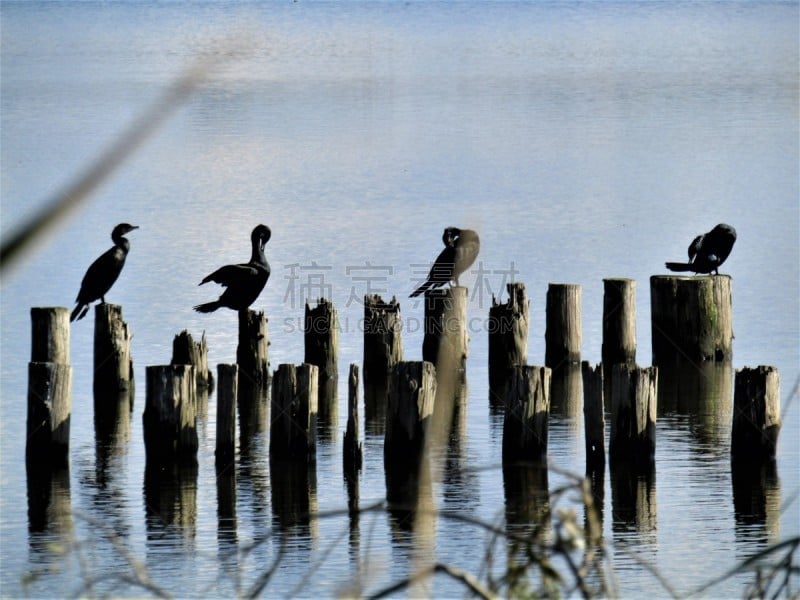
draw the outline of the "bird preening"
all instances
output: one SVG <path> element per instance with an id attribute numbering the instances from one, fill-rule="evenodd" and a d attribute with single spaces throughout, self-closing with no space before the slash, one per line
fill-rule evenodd
<path id="1" fill-rule="evenodd" d="M 410 297 L 415 297 L 431 289 L 440 287 L 452 281 L 457 285 L 459 276 L 465 272 L 474 262 L 480 250 L 480 242 L 478 234 L 472 230 L 449 227 L 444 230 L 442 238 L 445 247 L 436 259 L 425 282 L 410 294 Z"/>
<path id="2" fill-rule="evenodd" d="M 118 278 L 125 263 L 130 247 L 130 241 L 123 236 L 139 227 L 125 223 L 121 223 L 114 228 L 111 235 L 114 246 L 105 252 L 90 265 L 82 281 L 79 293 L 76 298 L 76 306 L 71 314 L 70 321 L 80 320 L 84 317 L 88 310 L 90 303 L 99 299 L 105 304 L 105 296 Z"/>
<path id="3" fill-rule="evenodd" d="M 712 273 L 719 274 L 718 269 L 728 257 L 736 240 L 736 231 L 732 226 L 721 223 L 708 232 L 698 236 L 692 241 L 688 248 L 689 263 L 665 262 L 667 269 L 677 272 L 691 271 L 695 273 Z"/>
<path id="4" fill-rule="evenodd" d="M 257 298 L 263 289 L 270 275 L 270 268 L 264 253 L 264 248 L 271 236 L 271 231 L 266 225 L 260 224 L 254 228 L 251 234 L 251 242 L 252 248 L 250 262 L 223 266 L 204 278 L 199 285 L 212 281 L 221 285 L 226 288 L 218 300 L 194 306 L 194 310 L 203 313 L 209 313 L 223 307 L 238 311 L 247 309 Z"/>

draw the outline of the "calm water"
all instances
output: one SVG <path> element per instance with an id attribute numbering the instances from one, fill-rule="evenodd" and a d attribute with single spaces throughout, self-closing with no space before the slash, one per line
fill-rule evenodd
<path id="1" fill-rule="evenodd" d="M 798 3 L 790 2 L 271 3 L 3 2 L 2 17 L 1 233 L 7 234 L 97 156 L 199 54 L 224 59 L 212 78 L 80 210 L 12 271 L 2 273 L 0 592 L 5 597 L 80 594 L 87 578 L 129 573 L 140 564 L 155 585 L 175 596 L 229 596 L 250 586 L 278 556 L 273 478 L 261 436 L 239 457 L 234 519 L 220 517 L 214 457 L 216 404 L 213 394 L 200 423 L 199 470 L 174 476 L 179 488 L 156 494 L 145 483 L 141 414 L 144 404 L 144 366 L 169 362 L 173 336 L 185 328 L 208 339 L 211 364 L 235 361 L 236 314 L 197 315 L 190 307 L 216 297 L 217 290 L 195 285 L 214 267 L 247 259 L 249 232 L 257 222 L 270 224 L 272 277 L 256 305 L 270 316 L 271 364 L 302 362 L 304 341 L 298 328 L 306 297 L 331 296 L 340 313 L 340 391 L 349 362 L 361 363 L 360 300 L 369 291 L 401 299 L 406 358 L 420 359 L 422 307 L 406 297 L 438 251 L 444 225 L 472 226 L 483 238 L 480 262 L 465 282 L 470 288 L 469 396 L 461 438 L 432 497 L 440 508 L 501 525 L 506 511 L 501 462 L 502 421 L 488 409 L 485 318 L 492 298 L 512 278 L 525 282 L 531 299 L 530 365 L 544 361 L 544 299 L 549 281 L 583 285 L 583 358 L 600 361 L 603 277 L 637 279 L 638 363 L 650 364 L 649 275 L 662 272 L 664 260 L 680 260 L 691 237 L 722 221 L 735 225 L 740 238 L 723 270 L 733 276 L 735 368 L 770 363 L 781 371 L 784 422 L 775 477 L 769 477 L 752 512 L 734 506 L 729 453 L 732 370 L 702 374 L 718 386 L 699 398 L 681 391 L 660 400 L 655 482 L 643 491 L 643 507 L 629 509 L 606 477 L 604 530 L 622 597 L 667 595 L 640 560 L 653 564 L 679 595 L 687 593 L 774 542 L 800 534 L 798 512 L 800 412 L 794 387 L 800 374 L 800 224 L 798 218 Z M 110 294 L 132 328 L 137 390 L 129 435 L 98 451 L 93 427 L 91 317 L 72 327 L 73 405 L 69 472 L 53 484 L 56 501 L 43 523 L 29 521 L 24 455 L 30 306 L 71 305 L 86 267 L 107 246 L 114 223 L 137 223 L 127 267 Z M 363 514 L 353 541 L 346 515 L 324 517 L 294 533 L 264 596 L 332 596 L 358 576 L 367 594 L 408 574 L 411 538 L 394 533 L 385 512 Z M 489 535 L 477 528 L 440 517 L 434 527 L 436 559 L 477 574 L 484 573 Z M 340 459 L 347 401 L 341 398 L 337 437 L 320 445 L 312 509 L 328 513 L 348 506 Z M 582 473 L 585 465 L 579 401 L 553 410 L 549 460 L 557 468 Z M 381 437 L 366 435 L 359 503 L 367 507 L 385 497 Z M 751 576 L 737 576 L 705 592 L 712 597 L 741 596 Z M 142 594 L 142 590 L 114 579 L 97 582 L 93 594 Z M 436 596 L 462 595 L 458 585 L 437 577 Z M 551 471 L 550 490 L 566 479 Z M 495 570 L 502 567 L 504 551 L 497 546 Z"/>

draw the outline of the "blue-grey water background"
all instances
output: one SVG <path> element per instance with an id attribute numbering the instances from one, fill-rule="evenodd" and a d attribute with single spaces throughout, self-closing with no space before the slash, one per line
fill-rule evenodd
<path id="1" fill-rule="evenodd" d="M 2 236 L 12 231 L 100 154 L 200 54 L 222 59 L 212 78 L 70 218 L 2 278 L 0 592 L 4 597 L 69 595 L 80 590 L 88 575 L 125 573 L 127 552 L 144 565 L 155 584 L 177 596 L 229 596 L 235 592 L 234 568 L 220 560 L 225 538 L 218 533 L 214 395 L 201 425 L 195 510 L 160 529 L 145 513 L 143 428 L 144 366 L 169 362 L 173 336 L 184 329 L 208 339 L 210 364 L 234 362 L 237 324 L 233 311 L 201 316 L 190 309 L 219 291 L 196 283 L 222 264 L 247 260 L 251 227 L 263 221 L 274 231 L 266 252 L 274 271 L 256 306 L 270 318 L 271 366 L 303 360 L 302 314 L 305 297 L 331 296 L 341 316 L 339 436 L 318 448 L 316 508 L 323 512 L 347 507 L 341 464 L 347 364 L 362 362 L 361 299 L 367 291 L 398 297 L 407 327 L 403 341 L 407 359 L 420 359 L 422 306 L 406 297 L 438 251 L 444 225 L 472 227 L 482 236 L 480 261 L 463 281 L 470 289 L 469 397 L 457 485 L 433 491 L 437 505 L 498 524 L 504 513 L 500 420 L 488 410 L 487 337 L 482 325 L 492 299 L 512 277 L 525 283 L 532 303 L 528 363 L 544 364 L 544 297 L 550 281 L 582 285 L 584 359 L 600 361 L 603 277 L 633 277 L 637 282 L 638 363 L 650 362 L 649 276 L 663 272 L 664 260 L 681 260 L 692 237 L 723 221 L 735 226 L 740 236 L 723 270 L 733 277 L 734 367 L 768 364 L 780 368 L 784 423 L 767 517 L 748 520 L 734 514 L 729 453 L 730 405 L 702 414 L 675 408 L 659 411 L 654 514 L 646 523 L 614 522 L 611 492 L 605 493 L 605 535 L 623 597 L 667 594 L 638 560 L 650 562 L 683 595 L 768 545 L 800 533 L 798 514 L 800 407 L 792 390 L 800 374 L 798 163 L 798 3 L 773 1 L 421 3 L 196 2 L 2 2 L 1 145 Z M 73 515 L 56 515 L 46 534 L 29 533 L 24 453 L 31 306 L 71 305 L 86 266 L 109 245 L 110 228 L 123 220 L 137 225 L 128 262 L 107 300 L 121 304 L 132 330 L 137 386 L 130 434 L 105 466 L 96 464 L 92 398 L 92 314 L 71 328 L 71 361 L 73 368 L 69 500 Z M 264 595 L 333 596 L 360 572 L 365 591 L 375 591 L 409 573 L 408 542 L 394 540 L 386 514 L 362 515 L 357 556 L 347 541 L 348 516 L 320 519 L 304 539 L 294 541 Z M 236 536 L 241 548 L 272 530 L 267 449 L 262 444 L 238 482 Z M 441 518 L 435 526 L 436 559 L 475 573 L 483 573 L 488 535 L 479 529 Z M 580 412 L 552 417 L 549 460 L 559 468 L 582 473 L 585 466 Z M 367 436 L 360 492 L 362 506 L 385 497 L 381 440 Z M 248 583 L 274 560 L 278 543 L 271 539 L 238 561 Z M 707 591 L 711 597 L 740 596 L 751 576 L 736 576 Z M 435 596 L 461 595 L 458 584 L 437 577 Z M 96 593 L 142 594 L 142 589 L 99 583 Z M 551 488 L 563 479 L 552 472 Z"/>

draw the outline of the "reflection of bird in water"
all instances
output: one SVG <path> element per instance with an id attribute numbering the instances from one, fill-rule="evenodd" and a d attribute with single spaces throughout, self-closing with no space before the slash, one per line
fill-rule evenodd
<path id="1" fill-rule="evenodd" d="M 480 241 L 477 233 L 472 230 L 449 227 L 444 230 L 442 239 L 445 247 L 434 262 L 426 281 L 410 294 L 410 297 L 415 297 L 433 288 L 440 287 L 453 280 L 458 286 L 458 278 L 473 264 L 480 250 Z"/>
<path id="2" fill-rule="evenodd" d="M 245 264 L 225 265 L 207 276 L 201 281 L 200 285 L 212 281 L 221 285 L 226 288 L 222 295 L 215 301 L 195 306 L 194 310 L 204 313 L 213 312 L 219 308 L 224 307 L 239 311 L 247 309 L 257 298 L 263 289 L 270 275 L 270 268 L 264 254 L 264 247 L 272 235 L 270 229 L 264 225 L 257 225 L 251 234 L 252 251 L 250 261 Z"/>
<path id="3" fill-rule="evenodd" d="M 736 230 L 729 225 L 720 223 L 709 232 L 698 236 L 693 240 L 688 249 L 689 263 L 666 262 L 666 266 L 669 270 L 678 272 L 691 271 L 698 273 L 709 273 L 713 271 L 718 275 L 718 269 L 729 255 L 736 240 Z"/>
<path id="4" fill-rule="evenodd" d="M 139 227 L 125 223 L 117 225 L 112 232 L 111 237 L 115 245 L 100 256 L 90 265 L 82 281 L 76 300 L 77 305 L 71 314 L 70 321 L 82 319 L 88 311 L 89 303 L 99 299 L 105 304 L 104 296 L 110 289 L 117 279 L 125 263 L 130 247 L 130 241 L 122 236 Z"/>

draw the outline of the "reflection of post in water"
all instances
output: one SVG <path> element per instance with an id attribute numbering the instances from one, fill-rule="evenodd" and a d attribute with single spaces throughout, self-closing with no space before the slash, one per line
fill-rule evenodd
<path id="1" fill-rule="evenodd" d="M 154 541 L 154 547 L 163 547 L 163 537 L 167 535 L 191 549 L 196 535 L 197 511 L 197 488 L 198 464 L 196 460 L 174 461 L 160 461 L 148 460 L 145 467 L 144 490 L 144 499 L 146 510 L 146 524 L 148 539 Z"/>
<path id="2" fill-rule="evenodd" d="M 625 533 L 631 526 L 641 533 L 655 533 L 657 525 L 656 489 L 655 480 L 655 464 L 645 465 L 639 465 L 629 460 L 612 458 L 610 465 L 610 475 L 612 499 L 612 514 L 613 530 Z"/>
<path id="3" fill-rule="evenodd" d="M 317 404 L 319 433 L 325 439 L 334 440 L 336 436 L 338 408 L 338 316 L 332 302 L 323 298 L 319 298 L 316 307 L 312 309 L 307 303 L 305 307 L 304 335 L 305 353 L 304 362 L 318 367 L 318 393 Z"/>
<path id="4" fill-rule="evenodd" d="M 687 415 L 693 420 L 697 421 L 698 426 L 691 428 L 705 448 L 716 448 L 720 451 L 726 446 L 730 428 L 732 402 L 733 370 L 732 363 L 728 361 L 717 362 L 713 361 L 693 362 L 676 355 L 672 361 L 665 361 L 659 366 L 658 387 L 658 413 L 662 415 L 673 414 Z"/>
<path id="5" fill-rule="evenodd" d="M 270 409 L 270 386 L 254 385 L 239 373 L 237 381 L 236 409 L 239 415 L 240 445 L 240 452 L 244 453 L 248 452 L 250 448 L 259 436 L 267 431 L 267 426 Z"/>
<path id="6" fill-rule="evenodd" d="M 733 497 L 737 537 L 749 544 L 754 538 L 765 543 L 774 543 L 779 539 L 780 533 L 781 500 L 780 487 L 776 461 L 768 459 L 755 461 L 741 460 L 733 461 L 731 466 Z"/>
<path id="7" fill-rule="evenodd" d="M 402 327 L 399 304 L 394 297 L 387 303 L 378 295 L 364 295 L 364 340 L 363 369 L 365 412 L 365 431 L 372 435 L 384 435 L 387 397 L 392 370 L 395 364 L 403 360 L 403 353 L 401 333 Z"/>
<path id="8" fill-rule="evenodd" d="M 550 504 L 548 482 L 548 471 L 545 458 L 531 462 L 503 463 L 503 477 L 505 497 L 505 508 L 506 530 L 512 540 L 526 539 L 527 543 L 535 547 L 550 531 Z M 519 541 L 512 541 L 508 548 L 509 563 L 520 561 L 526 565 L 526 544 Z"/>
<path id="9" fill-rule="evenodd" d="M 315 461 L 307 456 L 298 456 L 281 458 L 270 455 L 270 463 L 272 508 L 276 526 L 284 533 L 301 538 L 316 536 L 317 492 L 316 469 Z"/>
<path id="10" fill-rule="evenodd" d="M 131 390 L 124 390 L 107 394 L 101 397 L 96 390 L 94 396 L 95 405 L 102 404 L 104 410 L 94 410 L 94 416 L 97 469 L 104 469 L 112 456 L 123 453 L 130 437 L 131 429 L 131 410 L 132 402 L 130 398 Z"/>
<path id="11" fill-rule="evenodd" d="M 524 365 L 527 361 L 527 350 L 530 302 L 526 295 L 524 283 L 507 283 L 508 299 L 507 303 L 499 303 L 493 298 L 489 311 L 488 332 L 488 360 L 490 405 L 503 406 L 511 369 L 516 366 Z"/>
<path id="12" fill-rule="evenodd" d="M 396 526 L 411 529 L 421 491 L 430 494 L 429 475 L 426 452 L 426 438 L 433 412 L 437 386 L 434 366 L 428 362 L 401 362 L 394 367 L 387 407 L 387 416 L 384 446 L 384 462 L 388 504 Z M 419 487 L 427 481 L 427 487 Z"/>
<path id="13" fill-rule="evenodd" d="M 44 553 L 53 542 L 53 534 L 68 536 L 73 530 L 70 488 L 70 474 L 68 466 L 28 463 L 26 467 L 27 480 L 29 542 L 31 553 Z"/>
<path id="14" fill-rule="evenodd" d="M 216 474 L 217 506 L 217 532 L 218 554 L 221 569 L 228 574 L 235 575 L 238 571 L 238 551 L 237 518 L 236 505 L 237 501 L 236 484 L 236 465 L 232 462 L 220 463 L 218 460 L 215 466 Z"/>

